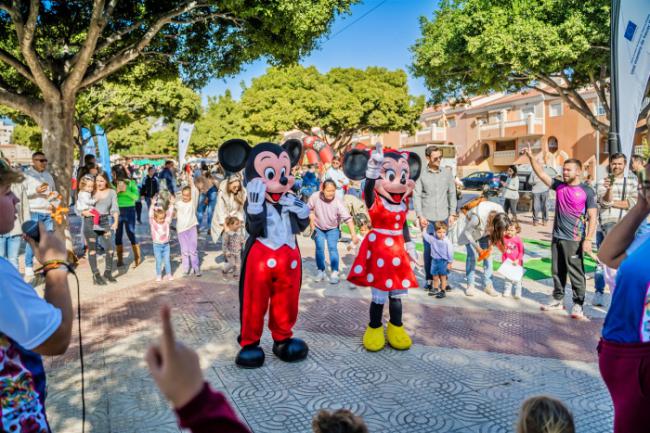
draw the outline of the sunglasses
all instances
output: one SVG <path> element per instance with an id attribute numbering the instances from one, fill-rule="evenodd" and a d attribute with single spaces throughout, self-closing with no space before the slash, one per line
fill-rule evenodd
<path id="1" fill-rule="evenodd" d="M 46 159 L 35 159 L 34 161 L 43 163 L 47 163 L 49 161 Z"/>

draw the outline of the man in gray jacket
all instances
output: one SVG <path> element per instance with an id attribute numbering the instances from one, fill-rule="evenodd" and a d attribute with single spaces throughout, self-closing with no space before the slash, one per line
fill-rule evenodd
<path id="1" fill-rule="evenodd" d="M 416 182 L 414 197 L 414 206 L 418 222 L 422 228 L 426 228 L 427 232 L 434 235 L 434 224 L 438 221 L 444 221 L 450 226 L 454 224 L 457 218 L 456 208 L 457 204 L 456 189 L 453 175 L 450 170 L 441 170 L 442 150 L 435 146 L 428 146 L 425 151 L 427 166 Z M 426 285 L 425 289 L 431 292 L 432 288 L 431 261 L 431 247 L 425 240 L 424 245 L 424 261 L 426 277 Z M 437 293 L 429 293 L 443 299 L 446 290 L 450 290 L 449 285 L 447 288 Z"/>
<path id="2" fill-rule="evenodd" d="M 541 221 L 542 226 L 546 226 L 548 219 L 548 211 L 547 204 L 549 192 L 549 188 L 533 171 L 528 182 L 532 185 L 533 202 L 532 206 L 533 220 L 533 225 L 536 226 Z M 548 167 L 545 164 L 541 166 L 544 170 Z"/>

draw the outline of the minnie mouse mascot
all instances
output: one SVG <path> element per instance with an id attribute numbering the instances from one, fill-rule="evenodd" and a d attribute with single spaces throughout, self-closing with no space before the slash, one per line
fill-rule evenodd
<path id="1" fill-rule="evenodd" d="M 246 229 L 249 234 L 244 250 L 239 284 L 240 316 L 241 331 L 238 338 L 241 348 L 236 358 L 236 364 L 247 369 L 263 366 L 265 355 L 259 344 L 263 332 L 264 318 L 269 308 L 269 327 L 274 341 L 273 353 L 283 361 L 290 362 L 302 360 L 308 355 L 308 345 L 303 341 L 293 337 L 292 329 L 297 319 L 302 275 L 301 258 L 295 235 L 308 228 L 310 211 L 307 205 L 290 192 L 295 181 L 291 168 L 299 162 L 302 155 L 302 143 L 298 140 L 288 140 L 282 145 L 271 143 L 261 143 L 253 147 L 242 139 L 231 139 L 219 147 L 219 160 L 225 171 L 236 172 L 244 169 L 244 180 L 247 191 L 247 201 L 245 205 Z"/>
<path id="2" fill-rule="evenodd" d="M 379 142 L 370 156 L 367 151 L 354 149 L 344 155 L 344 171 L 347 177 L 353 180 L 365 179 L 364 196 L 373 229 L 364 239 L 357 256 L 349 271 L 348 280 L 354 285 L 371 287 L 372 299 L 370 306 L 370 321 L 363 338 L 363 345 L 369 351 L 378 351 L 384 348 L 386 340 L 382 320 L 384 305 L 388 300 L 390 319 L 387 326 L 386 334 L 389 345 L 395 349 L 402 350 L 409 349 L 412 343 L 402 324 L 402 297 L 406 296 L 409 288 L 418 286 L 412 269 L 417 261 L 415 245 L 411 240 L 406 222 L 409 200 L 415 188 L 415 181 L 420 176 L 421 160 L 416 153 L 391 151 L 384 153 Z"/>

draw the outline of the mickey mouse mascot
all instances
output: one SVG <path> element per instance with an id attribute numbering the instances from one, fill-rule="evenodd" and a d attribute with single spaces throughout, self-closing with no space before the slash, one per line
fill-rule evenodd
<path id="1" fill-rule="evenodd" d="M 252 147 L 242 139 L 231 139 L 219 147 L 219 160 L 225 171 L 236 172 L 244 169 L 244 180 L 247 191 L 247 201 L 245 205 L 246 229 L 249 234 L 243 253 L 242 268 L 239 285 L 241 331 L 238 340 L 242 347 L 236 358 L 236 364 L 247 369 L 263 366 L 265 355 L 259 344 L 263 332 L 264 318 L 269 308 L 268 325 L 274 341 L 273 353 L 283 361 L 290 362 L 302 360 L 308 355 L 308 345 L 303 341 L 293 337 L 292 329 L 297 319 L 302 275 L 301 258 L 295 235 L 308 228 L 310 211 L 307 205 L 290 192 L 295 181 L 290 169 L 299 162 L 302 155 L 301 141 L 292 139 L 281 145 L 265 142 Z"/>
<path id="2" fill-rule="evenodd" d="M 390 319 L 387 326 L 386 335 L 389 345 L 395 349 L 402 350 L 409 349 L 412 343 L 402 324 L 402 297 L 406 296 L 409 288 L 418 286 L 412 269 L 417 261 L 416 245 L 411 241 L 406 221 L 409 200 L 415 188 L 415 181 L 420 176 L 421 160 L 416 153 L 391 151 L 384 153 L 379 142 L 370 156 L 367 151 L 352 150 L 344 155 L 344 171 L 347 177 L 353 180 L 365 179 L 364 196 L 373 228 L 369 234 L 365 237 L 348 275 L 348 281 L 355 285 L 371 287 L 372 299 L 370 306 L 370 321 L 363 337 L 363 345 L 369 351 L 378 351 L 384 348 L 386 340 L 382 320 L 384 305 L 388 300 Z"/>

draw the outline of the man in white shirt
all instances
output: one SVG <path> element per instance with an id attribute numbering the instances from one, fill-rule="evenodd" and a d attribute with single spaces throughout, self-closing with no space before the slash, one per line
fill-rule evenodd
<path id="1" fill-rule="evenodd" d="M 330 179 L 334 181 L 336 185 L 336 197 L 343 199 L 344 195 L 343 187 L 347 186 L 350 181 L 345 175 L 341 167 L 341 161 L 340 157 L 336 156 L 332 160 L 331 166 L 326 172 L 323 180 Z"/>
<path id="2" fill-rule="evenodd" d="M 69 345 L 73 318 L 72 304 L 67 282 L 67 267 L 54 265 L 45 275 L 44 299 L 40 298 L 32 286 L 24 282 L 17 270 L 6 260 L 0 257 L 0 345 L 0 380 L 3 390 L 0 394 L 0 427 L 5 431 L 49 431 L 44 406 L 46 382 L 44 369 L 40 355 L 57 355 L 65 353 Z M 10 169 L 7 163 L 0 159 L 0 234 L 9 233 L 14 227 L 17 198 L 11 191 L 11 184 L 22 181 L 22 175 Z M 49 232 L 40 224 L 40 241 L 37 245 L 33 240 L 28 240 L 41 263 L 65 261 L 67 256 L 64 241 Z"/>
<path id="3" fill-rule="evenodd" d="M 54 228 L 51 216 L 51 209 L 52 205 L 50 199 L 56 195 L 55 183 L 51 174 L 47 171 L 48 161 L 43 152 L 35 152 L 32 156 L 32 167 L 25 171 L 26 185 L 27 193 L 32 220 L 42 223 L 48 231 L 53 231 Z M 33 251 L 29 243 L 25 249 L 25 278 L 31 278 L 34 276 L 33 267 Z"/>

